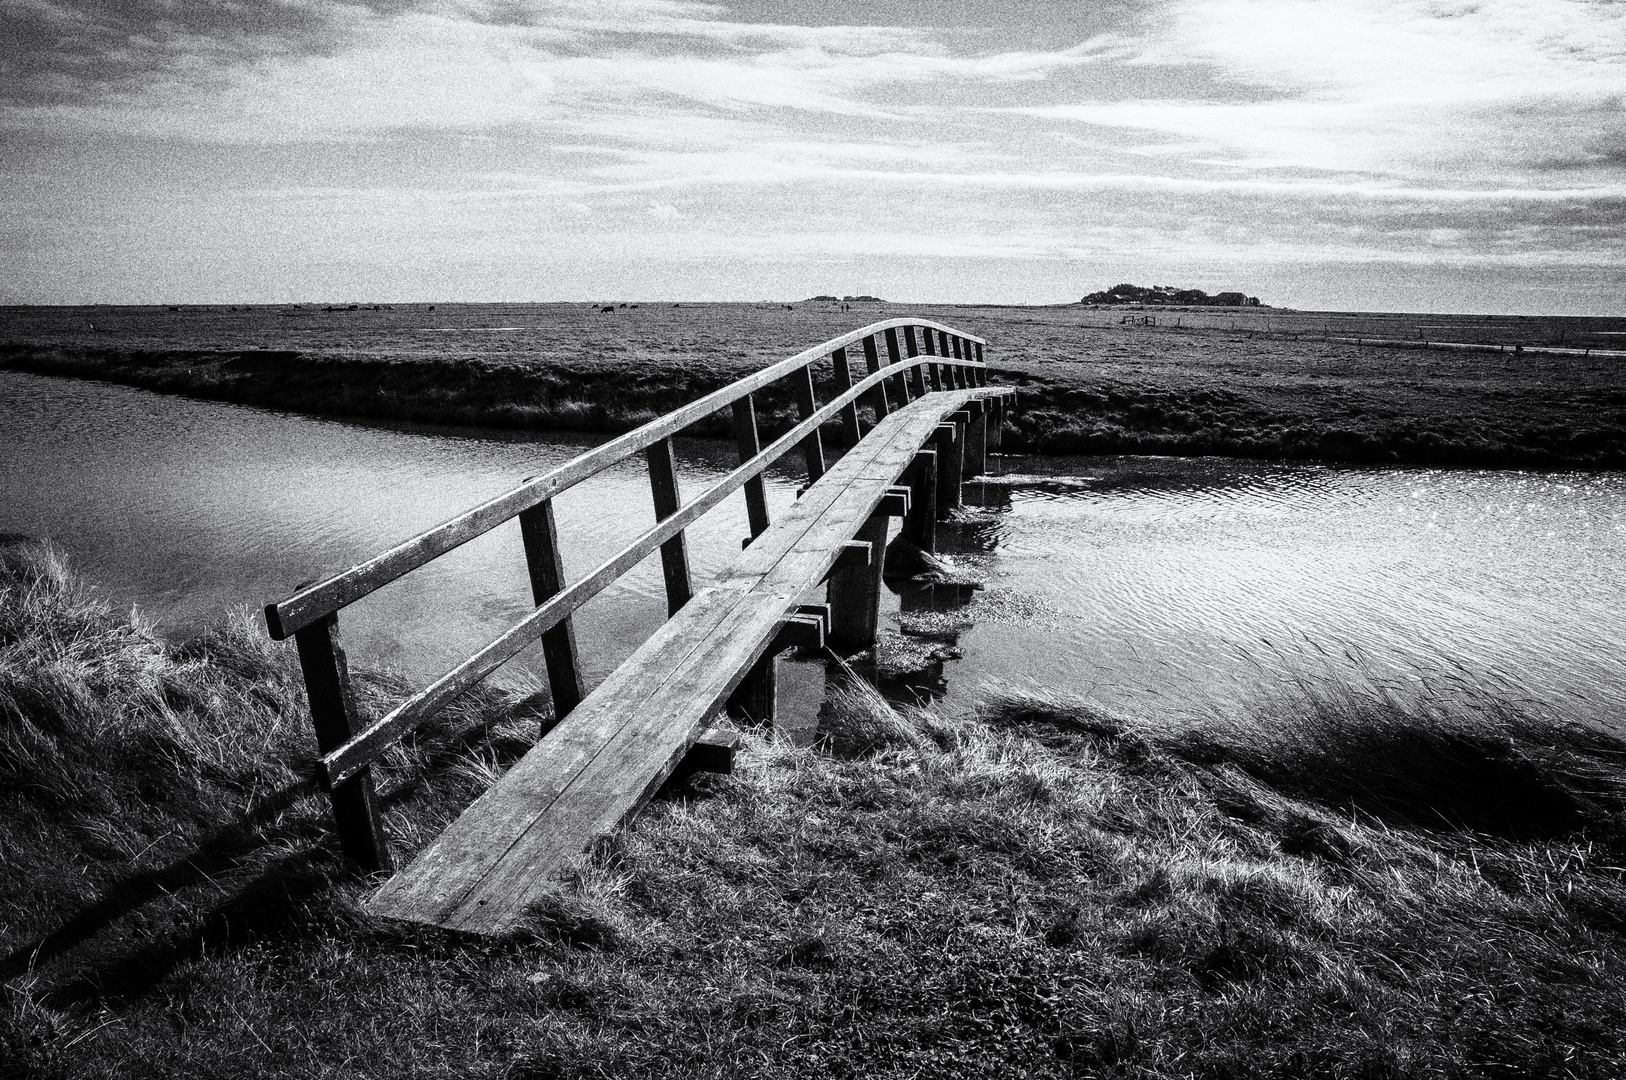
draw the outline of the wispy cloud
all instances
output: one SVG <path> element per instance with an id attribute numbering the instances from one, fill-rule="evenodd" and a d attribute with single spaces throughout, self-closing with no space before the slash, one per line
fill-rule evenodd
<path id="1" fill-rule="evenodd" d="M 342 249 L 361 262 L 441 246 L 487 287 L 543 235 L 555 262 L 586 268 L 624 236 L 657 278 L 663 250 L 714 254 L 718 282 L 739 262 L 726 254 L 764 247 L 826 267 L 846 244 L 856 260 L 997 260 L 1008 268 L 982 279 L 1000 299 L 1066 297 L 1009 294 L 1013 261 L 1074 264 L 1081 280 L 1148 256 L 1200 265 L 1320 262 L 1525 266 L 1605 265 L 1626 250 L 1626 5 L 1562 0 L 1160 0 L 1106 7 L 1037 0 L 1019 14 L 999 0 L 962 0 L 921 25 L 919 4 L 839 4 L 798 12 L 756 0 L 397 0 L 171 4 L 165 0 L 0 0 L 19 42 L 0 59 L 0 131 L 14 150 L 0 166 L 0 207 L 29 266 L 87 269 L 70 230 L 100 229 L 131 256 L 181 266 L 215 242 L 195 222 L 227 222 L 240 250 L 277 250 L 286 265 Z M 668 278 L 675 294 L 695 278 L 687 269 Z"/>

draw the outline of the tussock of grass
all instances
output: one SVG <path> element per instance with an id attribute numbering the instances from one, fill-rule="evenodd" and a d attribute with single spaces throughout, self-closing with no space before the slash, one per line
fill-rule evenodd
<path id="1" fill-rule="evenodd" d="M 734 1076 L 1088 1076 L 1313 1077 L 1616 1076 L 1626 1072 L 1626 948 L 1617 742 L 1453 691 L 1410 701 L 1363 686 L 1308 692 L 1262 705 L 1259 723 L 1210 719 L 1152 724 L 1061 698 L 1002 698 L 973 716 L 895 709 L 855 683 L 834 696 L 819 749 L 750 736 L 734 776 L 703 776 L 657 800 L 599 850 L 507 940 L 476 940 L 370 919 L 356 905 L 367 885 L 337 872 L 300 887 L 300 835 L 279 834 L 281 917 L 183 956 L 136 994 L 52 995 L 49 965 L 8 983 L 3 1039 L 14 1060 L 47 1075 Z M 510 726 L 492 748 L 452 750 L 394 812 L 428 832 L 448 807 L 422 790 L 441 787 L 465 799 L 472 780 L 449 765 L 481 755 L 495 769 L 520 736 Z M 277 900 L 270 886 L 230 911 L 235 920 Z"/>

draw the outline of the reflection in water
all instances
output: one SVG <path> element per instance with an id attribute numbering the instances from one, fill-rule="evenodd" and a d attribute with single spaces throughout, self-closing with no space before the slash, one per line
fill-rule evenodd
<path id="1" fill-rule="evenodd" d="M 1354 468 L 1214 459 L 1115 458 L 993 460 L 994 477 L 967 485 L 964 508 L 938 532 L 959 581 L 890 579 L 884 597 L 883 685 L 900 697 L 974 701 L 988 683 L 1062 686 L 1146 713 L 1246 698 L 1289 671 L 1363 668 L 1400 679 L 1431 672 L 1478 682 L 1503 676 L 1596 722 L 1613 724 L 1626 704 L 1626 640 L 1618 614 L 1626 597 L 1626 475 Z M 518 433 L 347 423 L 156 395 L 113 386 L 0 372 L 0 531 L 55 536 L 116 603 L 135 604 L 179 634 L 235 604 L 257 607 L 308 580 L 356 562 L 580 452 L 586 440 Z M 420 680 L 444 670 L 531 609 L 518 530 L 511 522 L 344 611 L 345 635 L 358 662 L 391 665 Z M 655 520 L 642 461 L 632 461 L 561 497 L 556 506 L 569 576 L 580 577 Z M 660 622 L 666 605 L 656 556 L 581 613 L 577 630 L 590 681 L 597 682 Z M 690 530 L 691 559 L 699 580 L 737 556 L 746 525 L 739 495 Z M 822 663 L 790 660 L 779 667 L 791 723 L 810 724 L 824 686 Z M 682 444 L 682 484 L 691 493 L 733 466 L 733 452 L 719 443 Z M 770 475 L 769 503 L 780 509 L 794 497 L 794 474 Z"/>

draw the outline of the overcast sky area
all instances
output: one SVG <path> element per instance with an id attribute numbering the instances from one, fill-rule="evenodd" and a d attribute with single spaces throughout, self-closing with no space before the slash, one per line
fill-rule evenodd
<path id="1" fill-rule="evenodd" d="M 873 293 L 895 301 L 1059 303 L 1120 281 L 1246 291 L 1274 304 L 1307 308 L 1626 315 L 1626 3 L 1621 0 L 1141 0 L 1095 3 L 1048 0 L 827 0 L 823 3 L 485 0 L 343 4 L 274 0 L 226 4 L 173 0 L 0 0 L 0 303 L 798 299 L 817 293 Z"/>

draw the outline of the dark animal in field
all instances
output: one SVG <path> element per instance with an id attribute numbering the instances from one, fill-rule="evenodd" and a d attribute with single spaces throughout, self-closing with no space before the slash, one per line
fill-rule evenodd
<path id="1" fill-rule="evenodd" d="M 614 305 L 604 305 L 599 310 L 600 314 L 607 313 L 614 313 L 616 309 Z"/>

